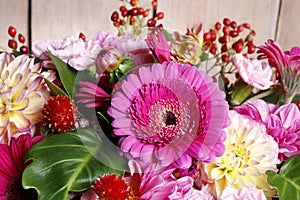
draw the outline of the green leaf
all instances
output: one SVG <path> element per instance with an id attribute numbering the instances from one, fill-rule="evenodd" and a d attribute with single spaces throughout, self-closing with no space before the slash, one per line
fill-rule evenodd
<path id="1" fill-rule="evenodd" d="M 25 170 L 23 174 L 23 186 L 25 189 L 30 188 L 35 188 L 38 192 L 40 200 L 55 200 L 57 199 L 64 200 L 68 199 L 68 191 L 80 192 L 89 188 L 97 177 L 101 177 L 102 173 L 116 173 L 121 174 L 125 170 L 124 166 L 127 165 L 127 161 L 122 157 L 119 156 L 114 149 L 107 146 L 108 141 L 102 142 L 97 133 L 89 129 L 82 129 L 77 132 L 79 133 L 73 132 L 55 135 L 45 138 L 42 142 L 38 143 L 31 148 L 25 157 L 26 161 L 32 160 L 32 162 Z"/>
<path id="2" fill-rule="evenodd" d="M 295 155 L 297 156 L 290 157 L 282 166 L 278 175 L 276 172 L 269 170 L 265 173 L 268 175 L 268 182 L 272 187 L 276 187 L 278 190 L 279 195 L 279 199 L 285 200 L 294 199 L 300 199 L 300 175 L 299 171 L 300 167 L 300 155 Z"/>
<path id="3" fill-rule="evenodd" d="M 69 96 L 70 97 L 74 96 L 73 95 L 75 83 L 77 72 L 76 70 L 68 66 L 68 64 L 64 62 L 64 61 L 50 53 L 51 52 L 47 52 L 47 54 L 51 59 L 54 63 L 58 72 L 60 79 L 63 85 Z"/>
<path id="4" fill-rule="evenodd" d="M 52 94 L 55 96 L 57 95 L 68 96 L 63 90 L 56 85 L 47 79 L 45 77 L 44 79 Z"/>

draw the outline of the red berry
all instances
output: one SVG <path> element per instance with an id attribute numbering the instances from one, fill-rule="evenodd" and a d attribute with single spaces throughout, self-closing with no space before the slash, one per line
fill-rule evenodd
<path id="1" fill-rule="evenodd" d="M 86 37 L 82 32 L 79 34 L 79 38 L 80 38 L 84 41 L 86 41 Z"/>
<path id="2" fill-rule="evenodd" d="M 155 9 L 157 6 L 157 1 L 155 0 L 152 1 L 152 5 Z"/>
<path id="3" fill-rule="evenodd" d="M 135 5 L 136 7 L 136 0 L 130 0 L 130 5 L 134 7 Z"/>
<path id="4" fill-rule="evenodd" d="M 248 51 L 246 51 L 250 54 L 254 53 L 256 48 L 254 48 L 256 47 L 252 44 L 248 46 Z"/>
<path id="5" fill-rule="evenodd" d="M 114 22 L 118 20 L 119 18 L 119 13 L 116 11 L 114 11 L 111 16 L 111 20 Z"/>
<path id="6" fill-rule="evenodd" d="M 130 19 L 129 20 L 131 26 L 135 21 L 135 20 L 134 16 L 130 16 Z"/>
<path id="7" fill-rule="evenodd" d="M 217 48 L 215 44 L 214 43 L 210 49 L 210 53 L 212 54 L 215 54 L 217 50 Z"/>
<path id="8" fill-rule="evenodd" d="M 223 24 L 226 26 L 230 26 L 231 22 L 230 19 L 226 18 L 223 19 Z"/>
<path id="9" fill-rule="evenodd" d="M 238 27 L 237 25 L 237 32 L 239 33 L 243 31 L 244 30 L 244 26 L 243 25 L 239 25 Z"/>
<path id="10" fill-rule="evenodd" d="M 218 32 L 221 28 L 221 23 L 220 22 L 216 22 L 215 24 L 215 28 Z"/>
<path id="11" fill-rule="evenodd" d="M 160 12 L 156 14 L 157 19 L 163 19 L 164 17 L 164 13 L 162 12 Z"/>
<path id="12" fill-rule="evenodd" d="M 24 43 L 26 42 L 24 41 L 26 41 L 24 36 L 21 34 L 19 34 L 18 37 L 19 42 Z"/>
<path id="13" fill-rule="evenodd" d="M 8 32 L 11 37 L 15 37 L 17 32 L 15 28 L 16 27 L 11 26 L 8 28 Z"/>
<path id="14" fill-rule="evenodd" d="M 256 34 L 257 33 L 253 30 L 251 30 L 251 33 L 254 37 Z"/>
<path id="15" fill-rule="evenodd" d="M 217 36 L 216 33 L 216 31 L 212 29 L 210 29 L 211 37 L 211 41 L 215 41 Z"/>
<path id="16" fill-rule="evenodd" d="M 137 8 L 133 8 L 127 12 L 130 12 L 128 14 L 132 16 L 137 16 L 139 13 L 139 9 Z"/>
<path id="17" fill-rule="evenodd" d="M 204 33 L 203 38 L 204 42 L 205 40 L 206 42 L 211 40 L 211 34 L 209 32 L 205 32 L 207 33 Z"/>
<path id="18" fill-rule="evenodd" d="M 243 44 L 242 44 L 239 42 L 238 41 L 235 45 L 234 50 L 235 48 L 236 53 L 240 53 L 243 49 Z"/>
<path id="19" fill-rule="evenodd" d="M 121 23 L 120 20 L 118 20 L 114 22 L 114 26 L 117 27 L 119 27 Z"/>
<path id="20" fill-rule="evenodd" d="M 226 52 L 228 49 L 226 44 L 225 44 L 221 46 L 221 52 Z"/>
<path id="21" fill-rule="evenodd" d="M 231 30 L 229 33 L 230 36 L 233 37 L 237 37 L 238 36 L 238 32 L 235 30 Z"/>
<path id="22" fill-rule="evenodd" d="M 149 27 L 155 27 L 156 21 L 156 20 L 152 18 L 148 20 L 147 25 Z"/>
<path id="23" fill-rule="evenodd" d="M 251 27 L 249 23 L 244 23 L 243 26 L 248 29 L 252 28 Z"/>
<path id="24" fill-rule="evenodd" d="M 126 22 L 124 21 L 126 20 L 120 20 L 120 25 L 124 26 Z"/>
<path id="25" fill-rule="evenodd" d="M 229 56 L 227 54 L 223 54 L 221 57 L 222 61 L 225 63 L 227 63 L 229 59 Z"/>
<path id="26" fill-rule="evenodd" d="M 229 28 L 227 27 L 223 27 L 222 31 L 223 31 L 224 34 L 229 34 Z"/>
<path id="27" fill-rule="evenodd" d="M 138 7 L 138 11 L 139 15 L 143 15 L 145 11 L 144 8 L 140 7 L 139 9 Z"/>
<path id="28" fill-rule="evenodd" d="M 147 17 L 149 14 L 149 10 L 145 10 L 143 14 L 143 17 Z"/>
<path id="29" fill-rule="evenodd" d="M 17 46 L 18 46 L 16 41 L 13 39 L 9 39 L 8 44 L 8 45 L 10 48 L 15 50 L 16 48 L 17 50 Z"/>
<path id="30" fill-rule="evenodd" d="M 28 54 L 29 52 L 29 48 L 26 46 L 24 45 L 20 47 L 20 52 L 23 54 Z"/>
<path id="31" fill-rule="evenodd" d="M 230 39 L 229 35 L 223 35 L 223 36 L 219 38 L 219 42 L 223 44 L 226 43 L 227 43 L 231 40 Z"/>
<path id="32" fill-rule="evenodd" d="M 237 27 L 237 23 L 234 21 L 233 20 L 230 24 L 231 28 L 235 29 Z"/>
<path id="33" fill-rule="evenodd" d="M 126 17 L 128 13 L 128 11 L 126 10 L 122 11 L 121 12 L 122 17 Z"/>
<path id="34" fill-rule="evenodd" d="M 127 10 L 125 6 L 120 6 L 119 10 L 122 12 L 122 11 L 126 11 Z"/>

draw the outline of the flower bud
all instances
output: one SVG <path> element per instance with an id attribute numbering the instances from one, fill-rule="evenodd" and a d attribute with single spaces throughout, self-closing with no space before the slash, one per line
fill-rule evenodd
<path id="1" fill-rule="evenodd" d="M 108 73 L 112 72 L 118 68 L 121 61 L 121 57 L 122 57 L 121 53 L 114 47 L 113 46 L 109 46 L 109 47 L 102 48 L 98 55 L 96 59 L 96 69 L 97 73 L 102 73 L 105 71 L 110 72 Z"/>

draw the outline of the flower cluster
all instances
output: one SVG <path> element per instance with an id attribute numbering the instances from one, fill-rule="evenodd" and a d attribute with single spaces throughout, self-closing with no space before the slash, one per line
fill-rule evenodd
<path id="1" fill-rule="evenodd" d="M 227 18 L 221 22 L 217 22 L 207 31 L 199 24 L 187 29 L 187 33 L 172 32 L 155 23 L 165 15 L 157 10 L 158 0 L 149 1 L 149 5 L 142 5 L 139 0 L 122 1 L 122 5 L 110 15 L 114 26 L 118 28 L 118 35 L 100 31 L 89 40 L 82 32 L 79 37 L 69 36 L 61 40 L 49 40 L 33 45 L 32 49 L 18 51 L 15 43 L 16 29 L 12 26 L 7 30 L 11 38 L 8 43 L 13 51 L 0 53 L 0 199 L 103 199 L 107 200 L 194 199 L 224 200 L 231 199 L 291 199 L 291 195 L 300 195 L 299 189 L 300 131 L 300 47 L 295 47 L 285 52 L 276 41 L 270 40 L 261 45 L 254 45 L 255 32 L 249 23 L 238 23 Z M 19 33 L 19 42 L 24 43 L 25 37 Z M 152 17 L 147 17 L 152 10 Z"/>

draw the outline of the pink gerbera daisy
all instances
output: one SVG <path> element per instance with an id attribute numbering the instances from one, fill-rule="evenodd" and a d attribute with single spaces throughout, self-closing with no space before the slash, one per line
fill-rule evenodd
<path id="1" fill-rule="evenodd" d="M 228 125 L 229 121 L 228 116 L 228 103 L 224 100 L 225 96 L 218 88 L 211 78 L 191 65 L 181 65 L 176 62 L 165 62 L 162 64 L 155 64 L 150 67 L 142 67 L 138 69 L 136 73 L 132 73 L 122 83 L 119 89 L 114 92 L 109 113 L 114 119 L 112 123 L 115 135 L 121 136 L 120 147 L 128 156 L 139 159 L 144 165 L 155 162 L 162 166 L 166 166 L 172 163 L 176 166 L 185 167 L 189 167 L 193 158 L 206 162 L 210 162 L 214 160 L 215 156 L 221 156 L 225 148 L 223 142 L 225 138 L 225 134 L 222 129 Z"/>
<path id="2" fill-rule="evenodd" d="M 33 189 L 27 189 L 25 190 L 22 186 L 22 173 L 26 166 L 26 163 L 24 163 L 24 157 L 25 155 L 32 145 L 42 140 L 42 137 L 40 136 L 32 138 L 29 134 L 19 136 L 16 140 L 16 138 L 11 138 L 10 146 L 6 144 L 0 144 L 0 199 L 6 200 L 13 199 L 37 199 L 37 192 Z"/>

